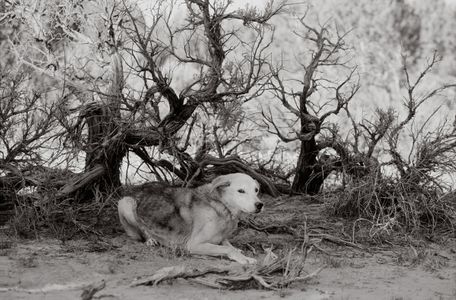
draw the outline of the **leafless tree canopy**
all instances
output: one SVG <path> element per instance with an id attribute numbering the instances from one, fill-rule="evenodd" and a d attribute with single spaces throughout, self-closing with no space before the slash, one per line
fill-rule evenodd
<path id="1" fill-rule="evenodd" d="M 318 152 L 331 144 L 317 143 L 316 136 L 323 130 L 331 131 L 334 127 L 326 123 L 329 116 L 339 114 L 348 104 L 355 95 L 359 88 L 359 83 L 356 79 L 356 66 L 350 67 L 346 54 L 348 48 L 345 44 L 344 38 L 345 34 L 338 32 L 337 27 L 333 33 L 331 26 L 327 24 L 322 25 L 318 28 L 312 27 L 307 24 L 304 17 L 299 19 L 302 30 L 294 32 L 299 41 L 310 43 L 309 53 L 310 57 L 307 62 L 299 60 L 295 62 L 300 68 L 303 77 L 297 79 L 298 90 L 288 87 L 282 74 L 286 71 L 281 64 L 277 67 L 271 67 L 271 78 L 268 87 L 294 119 L 286 127 L 295 127 L 291 124 L 299 123 L 298 129 L 293 131 L 291 135 L 282 133 L 280 126 L 275 122 L 270 107 L 268 112 L 263 112 L 263 116 L 270 133 L 276 134 L 284 142 L 300 141 L 301 146 L 292 187 L 293 191 L 313 194 L 318 193 L 323 182 L 333 168 L 325 159 L 317 161 Z M 327 68 L 340 68 L 345 67 L 348 71 L 345 77 L 337 82 L 333 82 L 319 75 L 321 70 Z M 326 97 L 322 101 L 313 95 L 320 89 L 327 91 Z"/>
<path id="2" fill-rule="evenodd" d="M 5 55 L 0 61 L 1 74 L 0 81 L 0 211 L 36 203 L 95 203 L 118 193 L 126 174 L 135 173 L 137 179 L 166 181 L 184 186 L 198 185 L 218 174 L 237 172 L 248 173 L 260 182 L 263 192 L 276 196 L 282 193 L 303 193 L 315 195 L 321 192 L 330 175 L 334 175 L 345 190 L 371 181 L 389 187 L 398 182 L 407 187 L 399 193 L 419 193 L 440 198 L 451 189 L 441 178 L 455 172 L 456 127 L 451 119 L 443 120 L 432 130 L 428 130 L 442 108 L 436 104 L 421 124 L 416 116 L 456 86 L 453 82 L 429 86 L 426 81 L 439 66 L 439 52 L 433 52 L 423 66 L 418 48 L 422 26 L 417 13 L 403 3 L 395 3 L 400 9 L 392 22 L 399 38 L 404 40 L 399 92 L 385 91 L 398 105 L 394 107 L 378 106 L 361 119 L 355 107 L 368 100 L 365 93 L 361 95 L 363 76 L 375 76 L 359 69 L 350 37 L 352 32 L 333 19 L 323 22 L 314 18 L 319 13 L 306 6 L 282 1 L 269 1 L 260 8 L 247 5 L 241 8 L 231 1 L 190 0 L 150 2 L 146 8 L 135 1 L 119 0 L 115 1 L 56 0 L 34 6 L 26 1 L 4 1 L 0 3 L 0 49 Z M 294 22 L 285 35 L 295 43 L 292 56 L 277 50 L 278 32 L 284 21 Z M 346 198 L 350 205 L 339 206 L 340 211 L 354 203 L 353 199 Z M 395 192 L 383 198 L 401 198 Z M 411 145 L 406 153 L 403 144 Z"/>

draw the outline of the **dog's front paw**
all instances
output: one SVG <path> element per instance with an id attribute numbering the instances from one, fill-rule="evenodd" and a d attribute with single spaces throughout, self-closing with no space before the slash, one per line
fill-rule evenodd
<path id="1" fill-rule="evenodd" d="M 235 251 L 238 249 L 236 249 L 228 255 L 229 258 L 239 263 L 244 265 L 247 264 L 256 264 L 257 262 L 257 260 L 256 259 L 244 256 L 240 251 Z"/>
<path id="2" fill-rule="evenodd" d="M 157 240 L 153 238 L 150 238 L 146 240 L 145 244 L 150 247 L 154 247 L 159 245 L 159 244 Z"/>
<path id="3" fill-rule="evenodd" d="M 245 257 L 246 261 L 247 259 L 247 264 L 256 264 L 257 262 L 258 261 L 254 258 L 249 257 Z"/>

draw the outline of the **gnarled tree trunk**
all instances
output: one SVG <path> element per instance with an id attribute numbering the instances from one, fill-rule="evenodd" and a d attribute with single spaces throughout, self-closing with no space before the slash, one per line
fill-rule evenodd
<path id="1" fill-rule="evenodd" d="M 324 180 L 324 174 L 322 174 L 321 170 L 317 161 L 318 150 L 316 142 L 314 136 L 310 139 L 301 141 L 301 145 L 300 152 L 297 163 L 296 172 L 292 185 L 292 191 L 302 193 L 313 195 L 318 193 L 322 184 Z"/>
<path id="2" fill-rule="evenodd" d="M 120 174 L 120 170 L 123 159 L 127 152 L 127 149 L 124 142 L 125 136 L 121 124 L 121 115 L 120 110 L 122 97 L 123 79 L 122 61 L 120 55 L 115 53 L 112 59 L 112 82 L 110 88 L 104 101 L 87 105 L 80 115 L 80 123 L 85 118 L 88 134 L 85 149 L 86 155 L 84 173 L 76 176 L 66 185 L 59 192 L 58 196 L 65 196 L 70 193 L 77 192 L 74 196 L 77 201 L 84 201 L 92 199 L 96 193 L 108 194 L 113 192 L 121 186 Z"/>

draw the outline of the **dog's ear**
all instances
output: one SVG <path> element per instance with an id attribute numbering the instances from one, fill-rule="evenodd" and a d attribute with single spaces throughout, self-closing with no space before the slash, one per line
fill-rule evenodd
<path id="1" fill-rule="evenodd" d="M 220 189 L 221 188 L 228 187 L 231 183 L 227 176 L 217 176 L 211 183 L 212 187 L 211 188 L 211 192 L 213 192 Z"/>

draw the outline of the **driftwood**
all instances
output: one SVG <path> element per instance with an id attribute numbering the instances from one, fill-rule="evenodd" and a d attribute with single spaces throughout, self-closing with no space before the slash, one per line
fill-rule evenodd
<path id="1" fill-rule="evenodd" d="M 84 289 L 81 295 L 81 299 L 84 300 L 91 300 L 95 294 L 105 288 L 106 284 L 104 280 L 99 283 L 94 284 L 90 285 L 85 288 Z"/>
<path id="2" fill-rule="evenodd" d="M 149 285 L 156 285 L 162 281 L 165 280 L 181 278 L 192 278 L 196 277 L 203 276 L 210 273 L 215 274 L 219 274 L 228 273 L 229 269 L 225 269 L 221 268 L 206 266 L 198 268 L 193 267 L 189 266 L 182 265 L 180 266 L 165 267 L 159 270 L 152 275 L 134 281 L 130 286 Z"/>
<path id="3" fill-rule="evenodd" d="M 308 274 L 302 275 L 305 257 L 293 255 L 294 249 L 287 254 L 279 259 L 270 249 L 262 262 L 256 265 L 245 266 L 235 265 L 219 267 L 206 266 L 198 267 L 194 267 L 182 265 L 163 268 L 151 275 L 134 281 L 130 286 L 150 285 L 154 286 L 165 280 L 174 280 L 180 278 L 186 279 L 210 287 L 220 289 L 227 289 L 231 290 L 236 289 L 262 288 L 274 290 L 286 287 L 295 282 L 305 282 L 317 276 L 323 270 L 323 266 Z"/>
<path id="4" fill-rule="evenodd" d="M 81 299 L 85 300 L 92 299 L 94 295 L 99 291 L 105 288 L 105 280 L 101 280 L 103 281 L 90 284 L 82 282 L 73 282 L 62 284 L 47 284 L 41 287 L 35 288 L 22 288 L 18 286 L 10 287 L 0 287 L 0 293 L 5 292 L 18 292 L 30 294 L 47 294 L 51 292 L 62 291 L 67 291 L 78 290 L 82 289 Z M 86 298 L 91 296 L 92 298 Z"/>

